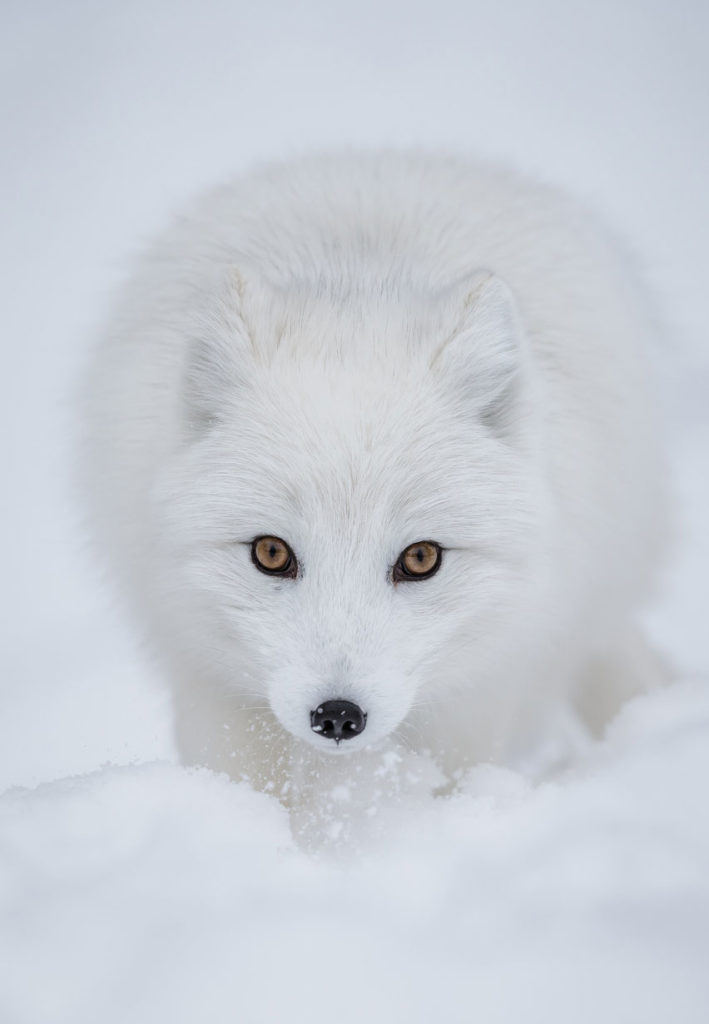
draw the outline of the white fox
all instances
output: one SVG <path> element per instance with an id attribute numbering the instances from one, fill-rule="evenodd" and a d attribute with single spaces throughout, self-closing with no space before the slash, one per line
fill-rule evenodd
<path id="1" fill-rule="evenodd" d="M 614 243 L 565 195 L 495 168 L 461 159 L 411 153 L 322 156 L 265 168 L 202 197 L 150 248 L 117 301 L 83 387 L 86 436 L 83 465 L 96 539 L 159 657 L 173 689 L 177 741 L 183 758 L 286 793 L 298 762 L 324 777 L 393 742 L 432 752 L 449 781 L 480 760 L 512 762 L 556 727 L 564 707 L 596 731 L 626 696 L 652 684 L 658 672 L 634 625 L 634 615 L 648 592 L 664 537 L 664 482 L 647 366 L 656 331 L 647 300 Z"/>

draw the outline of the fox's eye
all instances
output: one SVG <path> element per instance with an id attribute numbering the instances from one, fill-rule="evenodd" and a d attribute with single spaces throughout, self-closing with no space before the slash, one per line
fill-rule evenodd
<path id="1" fill-rule="evenodd" d="M 251 548 L 251 555 L 254 565 L 263 573 L 282 577 L 293 578 L 297 575 L 297 561 L 291 549 L 285 541 L 272 536 L 262 536 L 253 540 Z"/>
<path id="2" fill-rule="evenodd" d="M 440 567 L 442 554 L 442 549 L 437 543 L 430 541 L 421 541 L 408 546 L 401 554 L 393 569 L 393 582 L 399 582 L 406 580 L 410 580 L 427 578 L 435 574 Z"/>

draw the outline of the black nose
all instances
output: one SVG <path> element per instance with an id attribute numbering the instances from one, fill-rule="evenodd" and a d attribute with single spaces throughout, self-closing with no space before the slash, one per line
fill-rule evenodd
<path id="1" fill-rule="evenodd" d="M 342 700 L 331 700 L 319 705 L 317 709 L 311 712 L 311 729 L 326 738 L 334 739 L 336 743 L 353 737 L 363 732 L 366 726 L 367 716 L 356 704 Z"/>

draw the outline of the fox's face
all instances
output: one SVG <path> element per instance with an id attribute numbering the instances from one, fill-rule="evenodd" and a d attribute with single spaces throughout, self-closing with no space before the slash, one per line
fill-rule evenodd
<path id="1" fill-rule="evenodd" d="M 332 753 L 356 750 L 394 732 L 414 705 L 431 700 L 430 683 L 458 684 L 483 670 L 475 654 L 489 644 L 500 618 L 512 613 L 535 528 L 537 495 L 532 489 L 530 438 L 520 438 L 516 413 L 527 387 L 524 345 L 510 295 L 501 282 L 485 274 L 469 288 L 468 300 L 411 328 L 405 317 L 381 316 L 370 326 L 331 307 L 325 317 L 295 317 L 276 331 L 273 312 L 248 318 L 237 311 L 243 295 L 229 297 L 236 307 L 208 320 L 187 373 L 185 399 L 189 421 L 186 440 L 158 494 L 162 541 L 172 563 L 174 591 L 190 590 L 191 620 L 180 623 L 211 673 L 249 705 L 268 704 L 282 725 L 300 740 Z M 262 323 L 263 338 L 255 337 L 254 321 Z"/>

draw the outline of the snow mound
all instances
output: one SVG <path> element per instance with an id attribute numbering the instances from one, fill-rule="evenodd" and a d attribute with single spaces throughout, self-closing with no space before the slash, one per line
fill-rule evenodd
<path id="1" fill-rule="evenodd" d="M 0 799 L 0 1020 L 5 1024 L 135 1024 L 360 1021 L 604 1024 L 704 1024 L 709 1017 L 709 685 L 689 681 L 631 702 L 576 771 L 534 788 L 511 772 L 485 765 L 473 772 L 455 796 L 423 800 L 392 816 L 393 828 L 363 853 L 335 861 L 306 854 L 294 844 L 287 814 L 274 799 L 210 773 L 161 763 L 108 769 L 28 790 L 12 790 Z"/>

